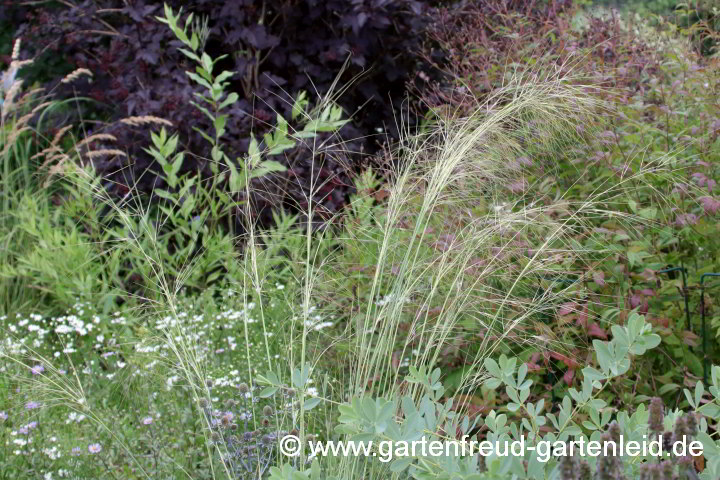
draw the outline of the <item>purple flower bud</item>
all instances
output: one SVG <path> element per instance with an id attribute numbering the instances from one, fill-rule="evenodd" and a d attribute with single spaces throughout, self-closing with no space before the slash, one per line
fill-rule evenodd
<path id="1" fill-rule="evenodd" d="M 709 196 L 705 196 L 698 199 L 698 200 L 703 206 L 705 214 L 709 215 L 713 215 L 717 213 L 720 208 L 720 200 L 714 198 Z"/>

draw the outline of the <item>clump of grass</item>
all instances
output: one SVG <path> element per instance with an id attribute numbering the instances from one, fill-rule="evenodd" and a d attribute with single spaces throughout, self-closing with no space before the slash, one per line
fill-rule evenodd
<path id="1" fill-rule="evenodd" d="M 402 393 L 419 394 L 417 387 L 403 382 L 403 372 L 393 360 L 396 354 L 402 358 L 410 352 L 408 366 L 434 368 L 460 335 L 472 338 L 473 346 L 462 353 L 466 367 L 458 390 L 475 388 L 484 377 L 483 360 L 511 342 L 550 344 L 553 340 L 530 328 L 531 319 L 579 293 L 572 285 L 539 293 L 533 287 L 539 278 L 552 277 L 562 270 L 589 262 L 593 255 L 605 255 L 601 247 L 592 251 L 574 242 L 574 236 L 585 231 L 588 219 L 613 213 L 603 205 L 621 192 L 629 179 L 600 187 L 583 202 L 536 202 L 529 198 L 509 202 L 505 193 L 508 185 L 524 177 L 517 160 L 531 149 L 537 155 L 552 155 L 580 139 L 575 126 L 590 123 L 600 105 L 575 78 L 557 75 L 544 77 L 516 77 L 488 98 L 471 116 L 442 122 L 424 134 L 407 132 L 387 173 L 387 203 L 377 206 L 359 194 L 340 234 L 314 227 L 316 205 L 313 200 L 324 185 L 312 184 L 289 257 L 296 262 L 290 270 L 295 284 L 286 297 L 288 309 L 297 313 L 286 320 L 285 355 L 279 359 L 270 353 L 268 336 L 264 334 L 266 357 L 260 366 L 250 361 L 250 327 L 246 321 L 238 327 L 244 337 L 247 356 L 243 368 L 251 385 L 259 379 L 258 373 L 271 371 L 284 380 L 297 370 L 319 378 L 323 373 L 325 356 L 332 354 L 332 343 L 327 349 L 317 347 L 312 311 L 319 299 L 341 295 L 334 313 L 344 321 L 343 340 L 349 346 L 335 386 L 324 398 L 330 402 L 352 396 L 381 394 L 393 401 Z M 212 441 L 212 417 L 200 414 L 212 403 L 206 357 L 192 331 L 183 327 L 177 298 L 186 274 L 195 266 L 191 261 L 176 279 L 169 278 L 156 231 L 140 203 L 119 203 L 107 194 L 90 168 L 80 168 L 82 153 L 67 162 L 66 179 L 97 205 L 112 212 L 114 220 L 126 231 L 121 251 L 145 265 L 143 282 L 156 293 L 149 303 L 151 314 L 170 318 L 156 337 L 170 354 L 164 359 L 173 372 L 181 376 L 203 423 L 209 463 L 215 478 L 214 453 L 228 459 L 228 442 Z M 245 214 L 244 254 L 240 256 L 235 288 L 245 308 L 255 302 L 259 327 L 266 334 L 270 330 L 266 292 L 271 289 L 265 254 L 289 237 L 259 232 L 252 218 L 249 202 L 236 204 Z M 308 418 L 310 393 L 305 384 L 295 394 L 284 430 L 295 428 L 303 439 L 312 427 Z M 373 479 L 385 473 L 377 466 L 367 467 L 358 459 L 344 458 L 336 465 L 339 478 L 352 478 L 359 473 Z M 369 261 L 369 279 L 359 284 L 348 283 L 344 275 L 359 256 Z M 56 398 L 76 393 L 74 385 L 35 382 Z M 430 243 L 431 229 L 443 229 L 444 236 Z M 132 124 L 159 123 L 158 119 L 134 119 Z M 251 198 L 252 183 L 245 182 L 245 198 Z M 49 370 L 50 359 L 34 358 Z M 225 474 L 232 478 L 231 468 L 223 462 Z M 327 248 L 329 238 L 337 248 Z M 323 309 L 333 311 L 329 301 Z M 320 104 L 331 105 L 330 97 Z"/>

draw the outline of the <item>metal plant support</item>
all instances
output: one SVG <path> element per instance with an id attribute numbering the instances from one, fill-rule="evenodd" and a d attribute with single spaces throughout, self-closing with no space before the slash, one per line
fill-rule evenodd
<path id="1" fill-rule="evenodd" d="M 705 294 L 705 286 L 704 282 L 706 277 L 720 277 L 720 273 L 705 273 L 700 276 L 701 305 L 700 305 L 702 326 L 703 344 L 703 374 L 704 384 L 707 384 L 708 380 L 709 360 L 708 362 L 707 343 L 706 321 Z M 719 285 L 717 284 L 713 286 Z"/>
<path id="2" fill-rule="evenodd" d="M 658 274 L 675 272 L 680 271 L 682 275 L 682 283 L 683 285 L 682 292 L 684 299 L 685 311 L 687 326 L 688 331 L 692 331 L 690 314 L 689 305 L 689 292 L 687 282 L 687 269 L 683 266 L 679 267 L 675 267 L 662 270 L 658 271 Z"/>

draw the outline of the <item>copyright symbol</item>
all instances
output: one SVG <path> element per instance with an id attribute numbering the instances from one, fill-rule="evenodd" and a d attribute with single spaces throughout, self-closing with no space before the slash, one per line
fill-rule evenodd
<path id="1" fill-rule="evenodd" d="M 287 457 L 294 457 L 300 455 L 301 445 L 300 439 L 294 435 L 286 435 L 281 439 L 280 444 L 280 453 Z"/>

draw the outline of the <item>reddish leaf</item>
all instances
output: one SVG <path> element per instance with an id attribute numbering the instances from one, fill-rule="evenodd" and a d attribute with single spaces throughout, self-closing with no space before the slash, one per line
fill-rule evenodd
<path id="1" fill-rule="evenodd" d="M 699 343 L 699 336 L 690 331 L 686 331 L 688 330 L 682 332 L 683 342 L 687 345 L 693 347 L 697 346 Z"/>
<path id="2" fill-rule="evenodd" d="M 374 197 L 376 201 L 381 201 L 388 197 L 391 193 L 389 191 L 385 189 L 381 189 L 374 193 Z"/>
<path id="3" fill-rule="evenodd" d="M 536 363 L 532 362 L 526 362 L 526 365 L 528 369 L 528 372 L 534 372 L 542 370 L 542 367 Z"/>
<path id="4" fill-rule="evenodd" d="M 571 313 L 575 312 L 577 305 L 575 302 L 569 302 L 560 306 L 560 308 L 558 311 L 558 315 L 561 316 L 569 315 Z"/>
<path id="5" fill-rule="evenodd" d="M 579 365 L 576 361 L 565 355 L 557 352 L 551 351 L 550 354 L 551 357 L 559 361 L 561 361 L 570 368 L 575 368 L 579 367 Z"/>
<path id="6" fill-rule="evenodd" d="M 601 338 L 599 339 L 608 340 L 608 336 L 605 330 L 604 330 L 596 323 L 592 323 L 588 329 L 588 335 L 592 337 Z"/>
<path id="7" fill-rule="evenodd" d="M 604 278 L 605 278 L 604 272 L 600 271 L 597 271 L 593 273 L 593 280 L 596 284 L 600 286 L 604 286 L 605 282 Z"/>
<path id="8" fill-rule="evenodd" d="M 563 379 L 568 386 L 572 385 L 572 382 L 574 377 L 575 371 L 574 369 L 568 369 L 563 376 Z"/>
<path id="9" fill-rule="evenodd" d="M 665 317 L 651 317 L 647 320 L 654 326 L 668 328 L 670 323 L 669 319 Z"/>
<path id="10" fill-rule="evenodd" d="M 576 321 L 577 324 L 583 327 L 587 328 L 588 323 L 589 319 L 589 315 L 588 308 L 587 304 L 583 304 L 583 306 L 581 310 L 578 314 Z"/>

